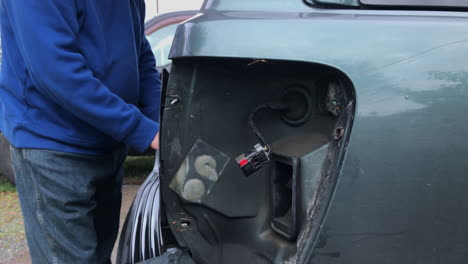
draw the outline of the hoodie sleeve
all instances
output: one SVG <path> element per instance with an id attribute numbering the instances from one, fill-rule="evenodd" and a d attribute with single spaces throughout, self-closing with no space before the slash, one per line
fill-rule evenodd
<path id="1" fill-rule="evenodd" d="M 160 102 L 161 94 L 161 88 L 160 75 L 156 68 L 156 61 L 150 45 L 146 37 L 144 29 L 142 30 L 139 64 L 140 80 L 140 99 L 139 103 L 141 111 L 152 120 L 159 121 Z M 145 5 L 144 1 L 141 1 L 140 11 L 141 17 L 141 28 L 144 28 L 145 12 Z"/>
<path id="2" fill-rule="evenodd" d="M 85 122 L 118 141 L 134 147 L 142 151 L 149 146 L 159 128 L 159 124 L 142 114 L 138 108 L 125 102 L 115 94 L 98 79 L 94 77 L 92 70 L 88 67 L 86 61 L 77 45 L 77 33 L 79 29 L 76 1 L 68 0 L 10 0 L 1 2 L 4 6 L 32 81 L 37 89 L 56 103 L 66 109 Z"/>

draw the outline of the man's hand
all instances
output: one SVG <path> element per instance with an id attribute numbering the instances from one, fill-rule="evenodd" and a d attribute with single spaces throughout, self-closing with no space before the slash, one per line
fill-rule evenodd
<path id="1" fill-rule="evenodd" d="M 155 149 L 153 150 L 158 150 L 159 148 L 159 132 L 158 132 L 151 143 L 151 148 Z"/>

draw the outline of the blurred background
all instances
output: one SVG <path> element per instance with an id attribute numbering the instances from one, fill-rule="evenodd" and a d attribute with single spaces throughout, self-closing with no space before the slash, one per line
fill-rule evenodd
<path id="1" fill-rule="evenodd" d="M 145 0 L 146 4 L 146 21 L 158 14 L 176 11 L 187 10 L 199 10 L 204 0 Z"/>

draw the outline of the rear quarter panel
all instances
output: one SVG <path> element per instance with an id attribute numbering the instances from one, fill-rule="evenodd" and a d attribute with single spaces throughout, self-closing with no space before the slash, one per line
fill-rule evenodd
<path id="1" fill-rule="evenodd" d="M 468 164 L 467 160 L 468 140 L 468 13 L 458 12 L 414 11 L 330 10 L 315 9 L 302 4 L 290 6 L 284 11 L 270 6 L 267 11 L 244 10 L 240 11 L 218 10 L 208 4 L 203 15 L 187 22 L 179 27 L 171 54 L 174 59 L 185 57 L 223 57 L 271 59 L 317 63 L 332 66 L 342 71 L 353 83 L 356 95 L 356 114 L 348 148 L 334 196 L 313 254 L 312 263 L 465 263 L 468 256 Z"/>

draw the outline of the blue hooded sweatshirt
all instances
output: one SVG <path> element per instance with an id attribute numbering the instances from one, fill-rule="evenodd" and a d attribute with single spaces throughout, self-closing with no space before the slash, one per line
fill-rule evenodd
<path id="1" fill-rule="evenodd" d="M 121 142 L 141 150 L 147 149 L 159 129 L 158 121 L 160 93 L 159 75 L 155 67 L 155 60 L 144 32 L 144 0 L 0 0 L 0 17 L 3 51 L 3 59 L 0 77 L 0 129 L 13 146 L 23 148 L 39 148 L 86 154 L 98 154 L 106 152 Z"/>

